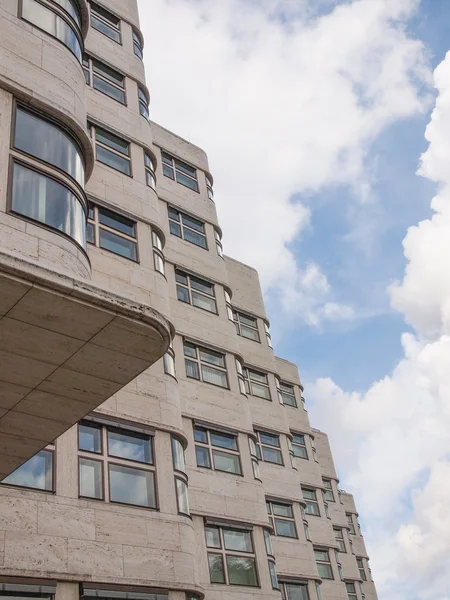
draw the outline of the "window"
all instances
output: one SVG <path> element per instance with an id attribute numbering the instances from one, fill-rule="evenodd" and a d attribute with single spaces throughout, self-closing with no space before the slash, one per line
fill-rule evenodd
<path id="1" fill-rule="evenodd" d="M 334 550 L 337 567 L 340 580 L 342 581 L 344 580 L 342 568 L 339 558 L 339 552 L 336 550 Z"/>
<path id="2" fill-rule="evenodd" d="M 303 505 L 300 505 L 302 518 L 303 522 L 305 537 L 307 541 L 311 541 L 309 530 L 309 525 L 307 520 L 306 515 L 305 509 Z"/>
<path id="3" fill-rule="evenodd" d="M 283 465 L 282 453 L 281 452 L 279 435 L 261 431 L 256 432 L 258 438 L 257 449 L 259 460 L 276 464 Z"/>
<path id="4" fill-rule="evenodd" d="M 305 436 L 302 434 L 291 433 L 292 437 L 291 445 L 294 456 L 300 458 L 308 460 L 308 455 L 306 445 Z"/>
<path id="5" fill-rule="evenodd" d="M 357 595 L 356 591 L 355 584 L 351 582 L 346 582 L 345 584 L 348 597 L 348 600 L 357 600 Z"/>
<path id="6" fill-rule="evenodd" d="M 138 93 L 139 109 L 140 115 L 147 119 L 149 119 L 149 101 L 146 92 L 139 85 L 138 88 Z"/>
<path id="7" fill-rule="evenodd" d="M 269 572 L 271 580 L 272 588 L 275 589 L 279 589 L 278 579 L 277 574 L 276 565 L 274 561 L 275 560 L 268 560 L 269 570 Z"/>
<path id="8" fill-rule="evenodd" d="M 320 577 L 324 579 L 334 579 L 328 550 L 314 548 L 314 553 L 318 571 Z"/>
<path id="9" fill-rule="evenodd" d="M 280 503 L 279 502 L 267 501 L 266 504 L 270 522 L 277 536 L 283 537 L 298 538 L 294 517 L 292 504 Z"/>
<path id="10" fill-rule="evenodd" d="M 90 4 L 91 26 L 111 39 L 120 44 L 121 42 L 120 23 L 120 19 L 105 9 L 98 5 L 91 2 Z"/>
<path id="11" fill-rule="evenodd" d="M 268 556 L 274 556 L 274 554 L 271 539 L 271 535 L 269 530 L 265 529 L 264 530 L 264 536 L 266 551 Z"/>
<path id="12" fill-rule="evenodd" d="M 227 315 L 229 320 L 234 322 L 233 310 L 231 306 L 231 297 L 229 292 L 225 289 L 224 288 L 224 293 L 227 311 Z"/>
<path id="13" fill-rule="evenodd" d="M 324 495 L 324 499 L 329 502 L 335 502 L 334 494 L 333 492 L 332 483 L 330 479 L 322 478 L 323 483 L 325 488 Z"/>
<path id="14" fill-rule="evenodd" d="M 197 170 L 184 162 L 175 158 L 163 151 L 162 152 L 163 174 L 167 177 L 197 192 L 199 192 L 197 177 Z"/>
<path id="15" fill-rule="evenodd" d="M 335 536 L 336 542 L 339 548 L 339 552 L 346 553 L 346 549 L 344 537 L 342 528 L 337 527 L 333 527 L 334 534 Z"/>
<path id="16" fill-rule="evenodd" d="M 87 240 L 94 245 L 134 261 L 137 261 L 136 223 L 128 218 L 102 207 L 96 206 L 90 203 L 88 215 Z"/>
<path id="17" fill-rule="evenodd" d="M 249 436 L 249 444 L 251 459 L 254 478 L 261 481 L 261 477 L 259 465 L 259 453 L 258 455 L 259 449 L 257 443 L 253 437 Z"/>
<path id="18" fill-rule="evenodd" d="M 279 395 L 281 404 L 290 406 L 297 407 L 297 403 L 295 397 L 294 386 L 288 383 L 283 382 L 279 380 L 278 385 L 279 385 L 278 390 Z"/>
<path id="19" fill-rule="evenodd" d="M 209 175 L 205 175 L 207 191 L 208 198 L 209 200 L 214 201 L 213 186 L 212 180 L 207 176 Z"/>
<path id="20" fill-rule="evenodd" d="M 50 445 L 46 449 L 41 451 L 34 456 L 19 467 L 13 472 L 0 482 L 2 484 L 16 486 L 52 492 L 54 491 L 54 446 Z"/>
<path id="21" fill-rule="evenodd" d="M 56 39 L 64 45 L 73 53 L 81 64 L 82 58 L 82 52 L 83 44 L 81 30 L 81 15 L 77 4 L 72 0 L 61 0 L 54 2 L 47 0 L 43 2 L 38 2 L 35 0 L 22 0 L 21 7 L 20 17 Z"/>
<path id="22" fill-rule="evenodd" d="M 266 340 L 268 345 L 272 350 L 273 348 L 272 342 L 271 340 L 271 336 L 269 328 L 269 326 L 265 321 L 264 324 L 264 328 L 266 336 Z"/>
<path id="23" fill-rule="evenodd" d="M 171 375 L 172 377 L 176 377 L 175 358 L 175 353 L 173 349 L 173 342 L 171 341 L 168 349 L 166 353 L 163 357 L 163 364 L 165 373 Z"/>
<path id="24" fill-rule="evenodd" d="M 222 258 L 224 257 L 223 252 L 223 248 L 221 240 L 221 236 L 219 232 L 215 229 L 214 232 L 215 236 L 216 248 L 218 256 L 219 256 Z"/>
<path id="25" fill-rule="evenodd" d="M 86 83 L 90 86 L 122 104 L 126 105 L 125 86 L 125 76 L 101 62 L 86 55 L 83 55 L 83 69 L 85 76 Z"/>
<path id="26" fill-rule="evenodd" d="M 306 514 L 316 516 L 320 516 L 320 512 L 316 492 L 314 489 L 307 488 L 301 487 L 303 496 L 306 506 L 305 510 Z"/>
<path id="27" fill-rule="evenodd" d="M 82 421 L 78 427 L 79 451 L 79 495 L 81 497 L 157 509 L 156 488 L 156 476 L 154 462 L 152 436 L 115 427 L 105 426 L 88 421 Z"/>
<path id="28" fill-rule="evenodd" d="M 96 160 L 131 177 L 130 145 L 127 141 L 104 129 L 99 127 L 93 127 L 95 134 L 95 138 Z"/>
<path id="29" fill-rule="evenodd" d="M 178 300 L 210 312 L 217 314 L 217 307 L 215 297 L 214 284 L 189 274 L 175 268 L 175 274 L 177 285 L 177 294 Z"/>
<path id="30" fill-rule="evenodd" d="M 205 230 L 205 224 L 196 219 L 169 207 L 168 208 L 170 233 L 187 241 L 203 248 L 207 250 L 207 246 Z"/>
<path id="31" fill-rule="evenodd" d="M 161 237 L 156 231 L 152 231 L 152 240 L 153 252 L 154 266 L 155 270 L 159 272 L 165 276 L 165 260 L 163 252 L 163 245 Z"/>
<path id="32" fill-rule="evenodd" d="M 193 378 L 208 383 L 222 387 L 228 388 L 228 380 L 225 359 L 225 355 L 185 341 L 184 344 L 184 349 L 186 372 L 187 377 Z"/>
<path id="33" fill-rule="evenodd" d="M 246 390 L 244 377 L 243 372 L 244 367 L 243 366 L 241 362 L 241 360 L 236 357 L 235 359 L 238 382 L 240 393 L 246 395 Z"/>
<path id="34" fill-rule="evenodd" d="M 347 520 L 350 534 L 356 535 L 355 526 L 354 527 L 353 517 L 352 513 L 346 513 Z"/>
<path id="35" fill-rule="evenodd" d="M 268 380 L 268 375 L 266 374 L 247 367 L 243 367 L 243 374 L 245 385 L 246 393 L 255 396 L 271 401 L 270 390 Z"/>
<path id="36" fill-rule="evenodd" d="M 156 181 L 155 168 L 155 164 L 153 159 L 148 153 L 144 152 L 144 159 L 145 169 L 146 181 L 147 185 L 156 191 Z"/>
<path id="37" fill-rule="evenodd" d="M 238 436 L 214 430 L 210 430 L 199 426 L 194 426 L 194 435 L 197 466 L 199 467 L 232 473 L 242 475 L 238 445 Z"/>
<path id="38" fill-rule="evenodd" d="M 206 545 L 208 549 L 208 559 L 211 584 L 212 583 L 258 587 L 258 580 L 256 562 L 251 531 L 218 526 L 205 525 Z"/>
<path id="39" fill-rule="evenodd" d="M 176 437 L 172 435 L 172 447 L 173 467 L 176 472 L 175 479 L 176 494 L 177 496 L 178 512 L 182 514 L 189 515 L 190 513 L 188 495 L 188 485 L 184 453 L 184 447 L 181 441 Z"/>
<path id="40" fill-rule="evenodd" d="M 258 342 L 260 342 L 258 327 L 258 323 L 256 318 L 237 311 L 233 309 L 233 319 L 235 323 L 236 329 L 238 335 L 252 340 Z"/>
<path id="41" fill-rule="evenodd" d="M 356 560 L 359 571 L 360 577 L 363 581 L 367 581 L 367 578 L 364 566 L 364 562 L 362 557 L 356 557 Z"/>
<path id="42" fill-rule="evenodd" d="M 137 32 L 137 31 L 133 30 L 133 40 L 134 54 L 139 57 L 142 61 L 143 59 L 143 43 L 140 36 Z"/>
<path id="43" fill-rule="evenodd" d="M 282 600 L 309 600 L 309 596 L 307 583 L 284 583 L 280 582 L 280 587 L 282 595 Z"/>
<path id="44" fill-rule="evenodd" d="M 317 599 L 320 600 L 322 600 L 321 588 L 321 584 L 316 582 L 315 586 L 316 586 Z"/>

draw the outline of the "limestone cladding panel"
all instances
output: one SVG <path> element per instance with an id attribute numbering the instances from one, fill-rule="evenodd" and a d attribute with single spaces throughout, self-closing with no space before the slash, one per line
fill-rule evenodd
<path id="1" fill-rule="evenodd" d="M 314 429 L 315 442 L 318 460 L 324 477 L 329 477 L 337 479 L 337 476 L 329 442 L 328 437 L 325 433 Z"/>
<path id="2" fill-rule="evenodd" d="M 100 0 L 99 4 L 103 6 L 108 10 L 128 21 L 133 25 L 139 29 L 139 15 L 137 1 L 135 0 Z"/>
<path id="3" fill-rule="evenodd" d="M 338 495 L 335 492 L 334 494 L 336 502 L 328 502 L 328 508 L 330 517 L 332 521 L 333 525 L 339 526 L 347 529 L 348 522 L 347 524 L 347 519 L 343 505 L 340 503 Z"/>
<path id="4" fill-rule="evenodd" d="M 363 536 L 349 534 L 349 538 L 352 540 L 353 546 L 353 551 L 356 556 L 359 556 L 368 557 L 368 555 Z"/>
<path id="5" fill-rule="evenodd" d="M 272 535 L 272 544 L 276 559 L 276 564 L 278 576 L 317 578 L 317 569 L 312 544 L 304 539 L 304 534 L 303 525 L 301 519 L 296 522 L 298 533 L 300 539 L 285 538 Z"/>
<path id="6" fill-rule="evenodd" d="M 360 576 L 355 557 L 353 554 L 339 552 L 339 560 L 342 567 L 343 574 L 345 578 L 359 580 Z"/>
<path id="7" fill-rule="evenodd" d="M 264 371 L 268 371 L 272 373 L 276 373 L 276 364 L 274 358 L 273 350 L 267 345 L 263 322 L 261 319 L 258 319 L 258 329 L 261 342 L 259 343 L 241 336 L 237 336 L 238 339 L 239 351 L 244 360 L 245 363 L 260 369 Z"/>
<path id="8" fill-rule="evenodd" d="M 282 436 L 281 443 L 285 466 L 277 465 L 271 463 L 260 461 L 260 466 L 261 478 L 263 482 L 264 491 L 267 496 L 300 502 L 302 499 L 300 484 L 300 480 L 296 471 L 292 469 L 287 451 L 287 447 L 285 447 L 285 440 Z"/>
<path id="9" fill-rule="evenodd" d="M 286 412 L 286 417 L 289 424 L 290 429 L 295 432 L 305 432 L 309 433 L 311 429 L 308 416 L 308 412 L 303 408 L 302 403 L 300 396 L 300 388 L 295 388 L 295 394 L 297 402 L 297 407 L 292 407 L 288 405 L 283 405 Z"/>
<path id="10" fill-rule="evenodd" d="M 269 428 L 274 431 L 286 434 L 289 434 L 289 425 L 287 418 L 286 409 L 279 403 L 275 386 L 273 375 L 269 375 L 270 387 L 272 402 L 249 394 L 248 398 L 253 421 L 255 427 L 260 426 L 264 428 Z M 285 459 L 289 460 L 288 455 Z"/>
<path id="11" fill-rule="evenodd" d="M 321 592 L 323 600 L 348 600 L 348 597 L 344 583 L 339 580 L 323 580 L 321 584 Z M 335 576 L 337 575 L 337 572 L 334 572 Z"/>
<path id="12" fill-rule="evenodd" d="M 276 370 L 277 374 L 279 375 L 280 379 L 295 385 L 301 386 L 301 382 L 300 379 L 297 365 L 291 362 L 277 356 L 275 356 Z"/>
<path id="13" fill-rule="evenodd" d="M 343 491 L 341 495 L 341 497 L 345 511 L 357 514 L 357 511 L 354 500 L 353 495 Z"/>
<path id="14" fill-rule="evenodd" d="M 321 493 L 317 489 L 317 500 L 318 498 L 321 516 L 306 515 L 308 521 L 310 536 L 313 543 L 315 545 L 337 548 L 337 546 L 331 520 L 326 517 Z"/>
<path id="15" fill-rule="evenodd" d="M 299 458 L 294 458 L 294 463 L 297 469 L 300 480 L 302 484 L 312 486 L 316 488 L 323 488 L 323 483 L 319 466 L 313 459 L 312 445 L 311 438 L 307 435 L 305 435 L 305 443 L 307 450 L 309 459 L 307 460 Z M 319 489 L 317 494 L 321 494 L 320 489 Z"/>
<path id="16" fill-rule="evenodd" d="M 13 3 L 8 2 L 7 9 L 0 7 L 0 85 L 29 103 L 61 118 L 78 133 L 85 149 L 89 150 L 89 143 L 86 133 L 85 83 L 81 67 L 74 55 L 62 44 L 50 36 L 17 17 L 17 0 Z M 89 166 L 90 171 L 92 157 L 91 152 Z M 14 12 L 10 10 L 14 4 Z"/>
<path id="17" fill-rule="evenodd" d="M 378 598 L 375 586 L 373 582 L 367 581 L 368 582 L 364 582 L 363 587 L 366 600 L 377 600 Z"/>
<path id="18" fill-rule="evenodd" d="M 160 125 L 152 121 L 151 123 L 153 131 L 154 144 L 165 149 L 170 153 L 172 152 L 179 158 L 194 166 L 207 172 L 209 171 L 208 159 L 206 153 L 199 147 L 185 140 L 174 133 L 169 131 Z"/>
<path id="19" fill-rule="evenodd" d="M 232 292 L 232 304 L 236 307 L 255 315 L 262 317 L 266 316 L 264 303 L 258 274 L 256 270 L 227 256 L 226 255 L 225 261 L 228 274 L 228 278 Z"/>

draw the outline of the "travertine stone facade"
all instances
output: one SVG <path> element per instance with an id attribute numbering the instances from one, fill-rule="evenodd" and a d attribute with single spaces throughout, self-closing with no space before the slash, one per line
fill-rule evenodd
<path id="1" fill-rule="evenodd" d="M 67 600 L 89 597 L 137 600 L 267 600 L 290 600 L 376 600 L 353 497 L 340 490 L 327 436 L 310 425 L 296 365 L 274 355 L 257 271 L 221 253 L 221 232 L 212 195 L 213 180 L 204 151 L 147 119 L 148 92 L 140 53 L 143 47 L 136 0 L 104 0 L 89 5 L 85 0 L 5 0 L 0 8 L 0 478 L 26 463 L 0 485 L 0 594 L 17 593 Z M 76 140 L 85 165 L 86 185 L 80 186 L 47 150 L 24 150 L 18 142 L 18 110 L 57 126 Z M 64 220 L 56 224 L 50 205 L 52 185 L 26 176 L 38 186 L 25 188 L 15 162 L 58 182 L 79 199 L 89 243 L 80 243 Z M 23 209 L 23 189 L 36 210 Z M 43 448 L 38 462 L 24 462 Z M 87 53 L 83 64 L 75 42 Z"/>

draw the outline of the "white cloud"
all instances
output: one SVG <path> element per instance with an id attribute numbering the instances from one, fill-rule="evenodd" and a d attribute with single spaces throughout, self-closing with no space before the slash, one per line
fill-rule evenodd
<path id="1" fill-rule="evenodd" d="M 375 574 L 383 598 L 434 600 L 446 600 L 450 586 L 450 570 L 447 563 L 450 550 L 450 380 L 450 60 L 450 52 L 435 72 L 435 83 L 439 93 L 426 136 L 430 146 L 421 159 L 420 174 L 438 183 L 438 193 L 432 201 L 433 217 L 409 229 L 403 244 L 407 264 L 403 281 L 390 288 L 392 302 L 415 327 L 417 333 L 403 336 L 404 359 L 399 363 L 391 375 L 377 382 L 364 394 L 346 393 L 328 379 L 319 380 L 308 390 L 316 401 L 311 413 L 312 419 L 331 434 L 331 441 L 347 485 L 356 492 L 361 511 L 367 522 L 367 536 Z"/>
<path id="2" fill-rule="evenodd" d="M 429 99 L 420 92 L 428 77 L 423 46 L 405 33 L 404 20 L 411 16 L 417 4 L 416 0 L 357 0 L 336 6 L 335 0 L 316 2 L 309 0 L 219 0 L 140 0 L 141 21 L 146 41 L 145 60 L 152 101 L 152 118 L 208 150 L 215 182 L 217 203 L 226 252 L 258 268 L 264 288 L 284 298 L 282 305 L 291 310 L 296 299 L 295 313 L 317 326 L 324 320 L 352 319 L 353 309 L 341 306 L 319 265 L 307 265 L 293 255 L 290 245 L 309 224 L 309 211 L 298 201 L 291 201 L 293 194 L 307 194 L 337 184 L 349 186 L 362 201 L 370 197 L 370 174 L 364 165 L 370 143 L 392 122 L 424 111 Z M 328 11 L 324 16 L 317 16 L 318 6 Z"/>

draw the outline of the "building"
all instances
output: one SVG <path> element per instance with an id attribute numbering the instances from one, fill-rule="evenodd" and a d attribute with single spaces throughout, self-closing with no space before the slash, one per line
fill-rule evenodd
<path id="1" fill-rule="evenodd" d="M 144 51 L 136 0 L 2 0 L 0 14 L 0 480 L 0 595 L 10 598 L 161 600 L 376 600 L 376 594 L 352 496 L 340 490 L 326 434 L 311 428 L 296 366 L 274 355 L 257 273 L 251 268 L 223 255 L 207 158 L 203 151 L 149 120 L 149 97 L 142 59 Z"/>

